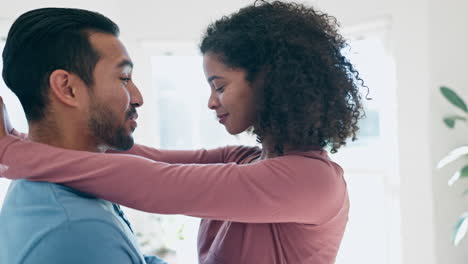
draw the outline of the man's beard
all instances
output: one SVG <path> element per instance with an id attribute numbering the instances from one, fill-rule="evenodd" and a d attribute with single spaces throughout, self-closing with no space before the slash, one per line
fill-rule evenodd
<path id="1" fill-rule="evenodd" d="M 91 115 L 88 121 L 88 126 L 92 134 L 99 141 L 96 143 L 104 145 L 109 148 L 115 150 L 123 151 L 128 150 L 134 145 L 134 140 L 132 136 L 127 134 L 126 130 L 123 126 L 116 124 L 120 119 L 115 116 L 108 108 L 103 105 L 93 103 L 90 110 Z M 134 108 L 131 108 L 126 115 L 126 120 L 136 111 Z"/>

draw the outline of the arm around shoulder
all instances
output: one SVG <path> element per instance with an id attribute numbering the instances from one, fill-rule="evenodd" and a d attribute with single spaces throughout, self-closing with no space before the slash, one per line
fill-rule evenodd
<path id="1" fill-rule="evenodd" d="M 130 150 L 124 152 L 112 151 L 108 153 L 121 154 L 130 154 L 146 158 L 151 160 L 173 164 L 177 163 L 182 164 L 198 164 L 223 163 L 236 162 L 236 159 L 242 158 L 242 156 L 250 155 L 253 153 L 260 153 L 261 150 L 257 147 L 241 146 L 229 146 L 212 149 L 184 150 L 172 150 L 158 149 L 143 145 L 135 144 Z"/>

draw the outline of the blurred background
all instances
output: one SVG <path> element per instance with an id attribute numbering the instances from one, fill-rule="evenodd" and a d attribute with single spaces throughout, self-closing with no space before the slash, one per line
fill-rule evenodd
<path id="1" fill-rule="evenodd" d="M 352 204 L 349 224 L 337 260 L 337 264 L 460 264 L 468 262 L 468 239 L 462 240 L 458 247 L 452 244 L 452 234 L 455 223 L 463 211 L 468 210 L 467 199 L 461 195 L 468 184 L 462 181 L 449 188 L 447 181 L 462 163 L 463 159 L 442 169 L 435 169 L 437 162 L 452 149 L 468 142 L 467 124 L 457 124 L 457 129 L 451 130 L 441 122 L 444 116 L 456 110 L 440 95 L 439 88 L 442 84 L 451 87 L 464 98 L 468 98 L 468 35 L 465 28 L 468 23 L 468 2 L 461 0 L 353 0 L 317 0 L 304 2 L 336 17 L 341 24 L 341 32 L 349 40 L 350 48 L 343 51 L 357 67 L 370 90 L 371 101 L 365 101 L 367 117 L 361 124 L 360 138 L 331 157 L 344 167 Z M 180 149 L 209 148 L 231 144 L 255 144 L 255 140 L 247 135 L 234 137 L 227 134 L 207 108 L 209 88 L 202 71 L 201 58 L 197 46 L 205 27 L 215 20 L 253 2 L 245 0 L 216 0 L 185 1 L 135 0 L 131 1 L 111 0 L 72 0 L 66 1 L 30 0 L 16 1 L 4 0 L 0 10 L 0 50 L 11 24 L 22 12 L 41 7 L 75 7 L 97 11 L 113 19 L 121 27 L 121 37 L 135 63 L 134 79 L 145 97 L 145 105 L 140 109 L 139 126 L 135 134 L 136 142 L 154 147 Z M 159 255 L 173 264 L 196 263 L 196 238 L 199 219 L 184 216 L 148 214 L 126 209 L 144 252 Z M 7 105 L 14 127 L 26 133 L 28 129 L 21 106 L 14 95 L 0 81 L 0 93 Z M 8 187 L 9 181 L 0 178 L 0 206 Z"/>

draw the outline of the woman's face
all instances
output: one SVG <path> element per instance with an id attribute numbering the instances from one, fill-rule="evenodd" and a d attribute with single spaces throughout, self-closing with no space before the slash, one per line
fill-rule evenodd
<path id="1" fill-rule="evenodd" d="M 252 126 L 255 117 L 254 106 L 254 93 L 253 88 L 250 83 L 246 80 L 246 71 L 242 69 L 234 69 L 227 66 L 221 62 L 216 54 L 207 52 L 203 57 L 203 66 L 205 75 L 211 88 L 211 93 L 208 102 L 208 107 L 216 112 L 216 115 L 220 123 L 224 125 L 227 131 L 231 134 L 238 134 L 244 131 L 248 128 Z"/>

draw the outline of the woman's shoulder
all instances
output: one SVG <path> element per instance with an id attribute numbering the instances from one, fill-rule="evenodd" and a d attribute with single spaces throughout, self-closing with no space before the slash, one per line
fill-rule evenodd
<path id="1" fill-rule="evenodd" d="M 308 165 L 325 166 L 329 166 L 334 164 L 338 165 L 332 160 L 330 158 L 326 150 L 312 150 L 308 151 L 292 151 L 284 153 L 284 155 L 272 158 L 267 160 L 274 162 L 287 162 L 285 163 L 291 162 Z"/>
<path id="2" fill-rule="evenodd" d="M 341 181 L 343 176 L 343 170 L 340 165 L 329 158 L 327 151 L 323 150 L 312 150 L 314 151 L 292 152 L 288 153 L 285 155 L 262 161 L 267 166 L 277 171 L 281 170 L 286 174 L 306 177 L 310 179 L 319 179 L 323 177 Z M 310 175 L 314 175 L 317 177 L 310 177 Z"/>

